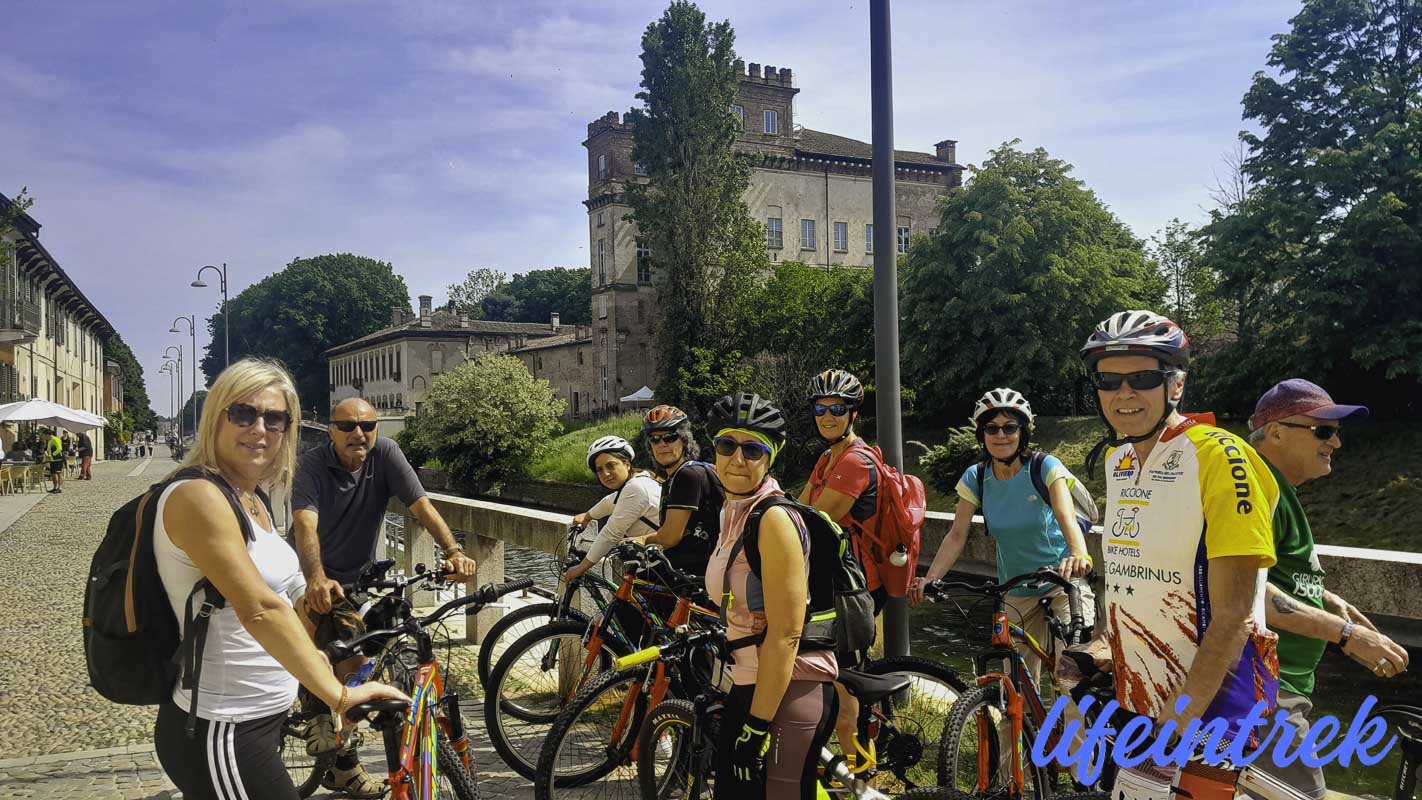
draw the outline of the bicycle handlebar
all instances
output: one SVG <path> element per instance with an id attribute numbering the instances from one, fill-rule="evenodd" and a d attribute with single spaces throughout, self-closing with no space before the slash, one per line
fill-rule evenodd
<path id="1" fill-rule="evenodd" d="M 676 658 L 705 641 L 713 640 L 724 635 L 724 630 L 719 628 L 709 628 L 683 632 L 678 630 L 673 641 L 662 645 L 651 646 L 614 660 L 613 669 L 620 672 L 664 658 Z"/>
<path id="2" fill-rule="evenodd" d="M 1086 626 L 1081 607 L 1080 590 L 1069 580 L 1052 568 L 1044 567 L 1033 572 L 1015 576 L 1003 582 L 987 581 L 981 584 L 953 581 L 937 580 L 925 586 L 925 595 L 936 598 L 954 592 L 964 592 L 1002 599 L 1013 589 L 1023 585 L 1047 583 L 1057 586 L 1064 590 L 1068 599 L 1069 617 L 1067 645 L 1082 643 Z"/>
<path id="3" fill-rule="evenodd" d="M 531 588 L 535 583 L 530 577 L 500 584 L 488 584 L 473 592 L 445 603 L 429 615 L 422 618 L 411 617 L 396 627 L 368 632 L 354 639 L 329 643 L 326 648 L 332 662 L 338 662 L 362 652 L 365 645 L 401 634 L 412 633 L 434 624 L 458 608 L 473 605 L 487 605 L 502 596 Z"/>

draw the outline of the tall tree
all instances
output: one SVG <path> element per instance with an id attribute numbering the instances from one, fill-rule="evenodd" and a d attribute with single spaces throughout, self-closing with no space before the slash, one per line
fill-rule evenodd
<path id="1" fill-rule="evenodd" d="M 504 285 L 508 279 L 507 274 L 490 268 L 479 268 L 470 271 L 460 284 L 451 284 L 447 289 L 450 302 L 454 305 L 454 310 L 468 314 L 474 318 L 479 318 L 481 311 L 481 304 L 484 299 Z"/>
<path id="2" fill-rule="evenodd" d="M 711 401 L 691 389 L 688 379 L 728 356 L 744 298 L 766 263 L 764 230 L 750 215 L 743 198 L 750 176 L 749 162 L 733 150 L 738 124 L 729 110 L 735 100 L 738 80 L 733 31 L 728 21 L 708 25 L 705 14 L 692 3 L 677 0 L 643 33 L 640 107 L 629 111 L 634 143 L 633 159 L 644 167 L 648 180 L 627 186 L 627 194 L 640 235 L 653 254 L 658 280 L 660 319 L 657 334 L 660 375 L 657 398 L 704 411 Z"/>
<path id="3" fill-rule="evenodd" d="M 207 390 L 199 390 L 189 396 L 182 408 L 181 417 L 184 421 L 185 429 L 191 425 L 194 418 L 194 403 L 196 400 L 196 419 L 201 420 L 204 408 L 206 398 L 208 394 Z"/>
<path id="4" fill-rule="evenodd" d="M 1199 231 L 1176 218 L 1151 238 L 1149 251 L 1166 286 L 1166 296 L 1160 310 L 1184 328 L 1195 345 L 1215 342 L 1221 337 L 1225 323 L 1224 301 L 1218 295 L 1219 276 L 1206 257 L 1204 242 Z"/>
<path id="5" fill-rule="evenodd" d="M 1259 72 L 1243 101 L 1245 118 L 1256 122 L 1261 132 L 1240 134 L 1250 151 L 1243 168 L 1253 184 L 1248 200 L 1218 214 L 1211 226 L 1211 255 L 1241 308 L 1239 348 L 1224 358 L 1232 363 L 1238 391 L 1232 400 L 1238 411 L 1276 378 L 1276 365 L 1266 354 L 1286 357 L 1290 371 L 1364 395 L 1375 409 L 1417 409 L 1422 392 L 1422 208 L 1422 22 L 1422 4 L 1415 0 L 1307 0 L 1284 34 L 1277 35 L 1267 62 L 1275 74 Z"/>
<path id="6" fill-rule="evenodd" d="M 251 355 L 272 357 L 283 361 L 294 377 L 304 410 L 328 413 L 328 370 L 324 351 L 387 326 L 392 306 L 410 307 L 407 285 L 388 263 L 347 253 L 295 259 L 282 270 L 247 288 L 230 300 L 232 360 Z M 222 342 L 223 318 L 220 310 L 208 320 L 208 331 L 214 335 L 200 366 L 210 382 L 223 370 Z"/>
<path id="7" fill-rule="evenodd" d="M 103 351 L 105 360 L 110 360 L 119 364 L 125 416 L 131 419 L 134 430 L 156 430 L 158 418 L 152 408 L 147 392 L 143 368 L 129 347 L 118 333 L 114 333 L 104 344 Z"/>
<path id="8" fill-rule="evenodd" d="M 1037 411 L 1077 412 L 1082 376 L 1076 352 L 1097 321 L 1116 311 L 1157 305 L 1165 287 L 1146 257 L 1143 245 L 1081 181 L 1070 176 L 1071 166 L 1039 148 L 1028 153 L 1011 141 L 994 150 L 980 167 L 972 167 L 969 184 L 946 198 L 937 234 L 917 241 L 902 262 L 902 329 L 906 371 L 927 411 L 964 411 L 983 390 L 1008 385 L 1028 395 Z"/>
<path id="9" fill-rule="evenodd" d="M 552 267 L 516 275 L 484 297 L 481 304 L 482 319 L 499 321 L 545 323 L 549 321 L 553 312 L 559 313 L 562 324 L 591 324 L 591 268 Z"/>

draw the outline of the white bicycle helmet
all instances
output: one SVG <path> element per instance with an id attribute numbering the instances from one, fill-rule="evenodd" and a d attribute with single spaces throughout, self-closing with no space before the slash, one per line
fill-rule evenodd
<path id="1" fill-rule="evenodd" d="M 1029 425 L 1035 423 L 1035 417 L 1029 403 L 1022 394 L 1010 388 L 995 388 L 984 394 L 976 403 L 970 421 L 975 427 L 986 413 L 997 410 L 1006 410 L 1015 411 L 1023 415 Z"/>
<path id="2" fill-rule="evenodd" d="M 587 454 L 587 462 L 590 470 L 595 470 L 595 460 L 598 455 L 605 453 L 612 453 L 623 457 L 630 462 L 635 458 L 635 452 L 629 441 L 619 436 L 611 435 L 598 438 L 590 445 Z"/>

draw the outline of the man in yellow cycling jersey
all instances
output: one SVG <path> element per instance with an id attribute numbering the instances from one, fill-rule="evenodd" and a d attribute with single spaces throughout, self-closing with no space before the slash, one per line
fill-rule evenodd
<path id="1" fill-rule="evenodd" d="M 1097 625 L 1109 641 L 1118 702 L 1127 709 L 1182 728 L 1191 720 L 1224 720 L 1227 741 L 1256 733 L 1244 720 L 1261 699 L 1272 712 L 1278 687 L 1277 637 L 1265 627 L 1264 590 L 1268 568 L 1275 563 L 1272 516 L 1280 492 L 1270 471 L 1244 438 L 1214 426 L 1211 415 L 1184 415 L 1177 409 L 1184 391 L 1190 350 L 1186 335 L 1174 322 L 1150 311 L 1124 311 L 1100 323 L 1080 352 L 1097 391 L 1101 415 L 1112 433 L 1088 458 L 1088 470 L 1104 447 L 1111 446 L 1104 460 L 1107 495 L 1103 533 L 1105 616 Z M 1199 788 L 1206 794 L 1222 782 L 1233 783 L 1234 774 L 1192 761 L 1181 775 L 1181 787 L 1193 775 L 1206 774 L 1213 785 Z"/>

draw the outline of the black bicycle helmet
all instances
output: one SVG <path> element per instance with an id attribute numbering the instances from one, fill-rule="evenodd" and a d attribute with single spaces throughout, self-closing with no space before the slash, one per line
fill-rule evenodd
<path id="1" fill-rule="evenodd" d="M 824 398 L 840 398 L 851 402 L 857 407 L 863 400 L 864 390 L 860 381 L 853 375 L 845 370 L 830 369 L 822 372 L 812 378 L 809 395 L 812 400 Z"/>
<path id="2" fill-rule="evenodd" d="M 769 401 L 754 393 L 742 393 L 724 396 L 714 403 L 707 415 L 708 429 L 711 437 L 727 428 L 740 428 L 764 435 L 774 443 L 784 443 L 787 438 L 787 424 L 782 412 Z"/>

